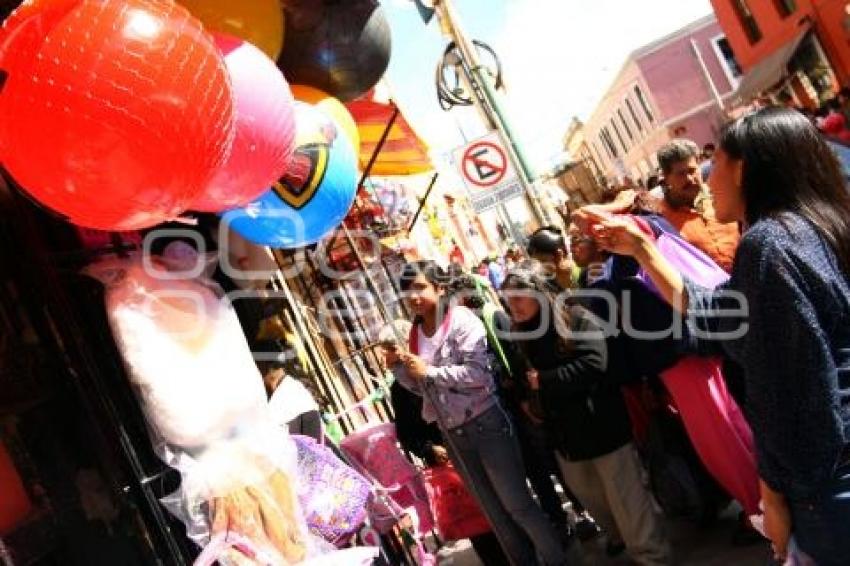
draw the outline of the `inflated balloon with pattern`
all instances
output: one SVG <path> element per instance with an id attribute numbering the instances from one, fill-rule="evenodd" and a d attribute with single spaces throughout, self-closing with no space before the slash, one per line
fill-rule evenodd
<path id="1" fill-rule="evenodd" d="M 340 127 L 343 133 L 350 142 L 356 155 L 360 154 L 360 137 L 357 124 L 348 109 L 339 100 L 316 88 L 304 85 L 291 85 L 292 92 L 295 99 L 315 106 L 320 110 L 329 115 Z"/>
<path id="2" fill-rule="evenodd" d="M 287 169 L 293 152 L 295 139 L 295 122 L 292 93 L 283 76 L 272 60 L 256 47 L 245 41 L 225 34 L 214 33 L 216 43 L 223 55 L 231 81 L 236 113 L 235 136 L 229 157 L 213 178 L 209 186 L 190 207 L 196 211 L 219 212 L 245 205 L 266 191 Z"/>
<path id="3" fill-rule="evenodd" d="M 315 107 L 301 102 L 295 102 L 295 109 L 297 130 L 295 150 L 291 164 L 286 173 L 263 195 L 244 207 L 223 213 L 223 221 L 244 238 L 254 243 L 277 248 L 296 248 L 317 242 L 340 224 L 353 204 L 358 180 L 356 158 L 350 143 L 346 140 L 333 120 Z"/>
<path id="4" fill-rule="evenodd" d="M 180 215 L 202 191 L 228 156 L 234 135 L 233 98 L 226 69 L 212 38 L 186 9 L 168 0 L 39 0 L 27 2 L 7 19 L 0 33 L 0 68 L 8 75 L 0 93 L 0 162 L 32 198 L 76 224 L 102 230 L 131 230 L 149 227 Z"/>

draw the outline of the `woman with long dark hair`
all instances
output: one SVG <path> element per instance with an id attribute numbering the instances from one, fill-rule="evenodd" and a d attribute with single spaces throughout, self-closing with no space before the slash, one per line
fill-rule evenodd
<path id="1" fill-rule="evenodd" d="M 545 565 L 567 564 L 567 559 L 559 537 L 541 509 L 534 501 L 527 487 L 520 450 L 513 424 L 498 400 L 483 323 L 468 308 L 446 304 L 445 289 L 449 282 L 447 275 L 434 261 L 421 261 L 406 265 L 400 277 L 400 287 L 415 318 L 409 337 L 409 348 L 385 348 L 386 361 L 401 384 L 423 398 L 422 415 L 426 422 L 436 422 L 445 440 L 449 457 L 480 504 L 511 563 L 520 566 L 537 564 L 539 557 Z"/>
<path id="2" fill-rule="evenodd" d="M 599 321 L 562 291 L 546 267 L 538 261 L 528 261 L 509 273 L 501 289 L 513 321 L 512 341 L 525 355 L 530 404 L 543 422 L 555 449 L 555 457 L 566 481 L 607 533 L 611 550 L 624 545 L 632 559 L 640 565 L 665 565 L 672 563 L 671 550 L 648 491 L 643 485 L 641 467 L 633 441 L 630 422 L 619 381 L 609 373 L 609 352 L 606 335 Z"/>
<path id="3" fill-rule="evenodd" d="M 756 441 L 766 531 L 779 558 L 786 556 L 792 536 L 797 548 L 819 565 L 846 564 L 850 551 L 850 199 L 836 159 L 815 127 L 797 111 L 773 107 L 758 110 L 727 125 L 722 133 L 709 183 L 719 221 L 739 221 L 746 227 L 728 284 L 713 290 L 702 288 L 683 278 L 645 235 L 633 225 L 614 219 L 596 218 L 595 236 L 611 252 L 636 257 L 667 301 L 688 317 L 692 338 L 700 348 L 722 348 L 745 368 L 747 411 Z"/>

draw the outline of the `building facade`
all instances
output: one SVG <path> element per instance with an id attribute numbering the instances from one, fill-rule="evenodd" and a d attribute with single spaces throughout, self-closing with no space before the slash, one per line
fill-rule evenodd
<path id="1" fill-rule="evenodd" d="M 736 103 L 745 104 L 761 94 L 778 94 L 783 91 L 790 95 L 796 104 L 814 108 L 835 94 L 840 85 L 850 84 L 850 3 L 846 0 L 711 0 L 717 18 L 737 59 L 746 75 L 736 96 Z"/>
<path id="2" fill-rule="evenodd" d="M 620 183 L 627 177 L 637 182 L 655 173 L 658 164 L 655 153 L 660 146 L 676 137 L 690 138 L 700 145 L 714 141 L 726 115 L 726 107 L 738 84 L 742 72 L 715 16 L 709 15 L 631 53 L 613 82 L 585 124 L 583 133 L 589 153 L 609 182 Z"/>
<path id="3" fill-rule="evenodd" d="M 571 206 L 579 206 L 599 201 L 605 186 L 605 176 L 594 154 L 593 148 L 585 135 L 585 127 L 583 122 L 574 116 L 563 139 L 563 149 L 569 157 L 555 173 L 557 183 L 569 197 Z"/>

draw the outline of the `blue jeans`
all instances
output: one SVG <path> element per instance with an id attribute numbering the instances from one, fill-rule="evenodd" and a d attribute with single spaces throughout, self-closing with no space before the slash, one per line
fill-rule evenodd
<path id="1" fill-rule="evenodd" d="M 792 520 L 792 534 L 800 550 L 813 560 L 819 566 L 844 566 L 850 563 L 850 462 L 838 467 L 830 484 L 818 495 L 804 501 L 789 500 Z"/>
<path id="2" fill-rule="evenodd" d="M 516 566 L 531 566 L 538 563 L 537 554 L 546 566 L 564 565 L 567 559 L 556 532 L 542 510 L 534 501 L 527 487 L 522 457 L 513 424 L 500 406 L 496 405 L 471 421 L 444 433 L 450 439 L 447 447 L 451 458 L 467 486 L 479 502 L 511 563 Z"/>

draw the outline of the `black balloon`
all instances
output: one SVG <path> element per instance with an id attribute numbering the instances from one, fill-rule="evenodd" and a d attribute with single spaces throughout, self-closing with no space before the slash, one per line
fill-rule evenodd
<path id="1" fill-rule="evenodd" d="M 390 27 L 381 7 L 375 0 L 285 0 L 286 24 L 283 51 L 277 63 L 291 84 L 303 84 L 317 88 L 343 101 L 353 100 L 372 88 L 383 75 L 389 63 L 391 44 Z"/>

